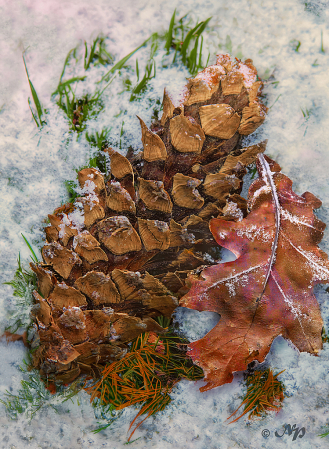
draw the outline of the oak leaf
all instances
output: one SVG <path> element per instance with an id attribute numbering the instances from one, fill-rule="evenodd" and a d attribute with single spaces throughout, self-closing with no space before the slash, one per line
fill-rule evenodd
<path id="1" fill-rule="evenodd" d="M 321 331 L 323 324 L 319 306 L 312 289 L 316 283 L 327 283 L 329 279 L 329 257 L 316 245 L 322 240 L 325 224 L 315 217 L 313 210 L 321 206 L 321 201 L 308 191 L 300 196 L 292 191 L 292 181 L 280 172 L 280 166 L 269 158 L 259 154 L 257 164 L 259 178 L 250 186 L 248 204 L 250 212 L 246 219 L 236 222 L 215 218 L 210 221 L 210 229 L 218 244 L 234 253 L 236 260 L 205 268 L 199 277 L 190 277 L 191 289 L 181 300 L 182 306 L 202 311 L 217 312 L 221 317 L 217 325 L 201 339 L 190 344 L 189 354 L 195 363 L 204 369 L 206 385 L 199 390 L 204 391 L 232 381 L 234 372 L 246 369 L 248 364 L 254 360 L 263 361 L 274 339 L 280 335 L 289 340 L 301 351 L 316 355 L 322 347 Z"/>

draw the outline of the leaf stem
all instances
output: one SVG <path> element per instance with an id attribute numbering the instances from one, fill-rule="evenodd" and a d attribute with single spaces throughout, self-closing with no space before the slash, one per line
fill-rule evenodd
<path id="1" fill-rule="evenodd" d="M 263 290 L 257 299 L 257 303 L 261 300 L 267 285 L 270 274 L 275 261 L 276 254 L 280 229 L 280 205 L 278 197 L 277 192 L 272 173 L 270 167 L 263 154 L 261 152 L 258 157 L 260 163 L 262 168 L 262 177 L 265 183 L 270 185 L 274 206 L 275 217 L 276 227 L 274 240 L 272 245 L 271 254 L 265 279 L 263 286 Z"/>

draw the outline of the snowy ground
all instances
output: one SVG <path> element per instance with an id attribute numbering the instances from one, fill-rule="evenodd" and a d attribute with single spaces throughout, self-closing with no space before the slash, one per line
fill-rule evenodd
<path id="1" fill-rule="evenodd" d="M 89 41 L 100 33 L 109 36 L 109 51 L 121 58 L 138 46 L 153 32 L 165 32 L 175 7 L 179 16 L 189 13 L 194 22 L 212 16 L 210 33 L 204 43 L 211 53 L 210 63 L 214 63 L 216 53 L 231 51 L 233 55 L 252 58 L 261 78 L 271 77 L 265 88 L 266 100 L 270 109 L 265 124 L 247 142 L 269 139 L 267 153 L 281 164 L 283 172 L 293 180 L 295 191 L 300 194 L 308 189 L 324 202 L 317 215 L 329 224 L 329 184 L 328 180 L 329 100 L 328 74 L 329 66 L 329 9 L 325 1 L 278 0 L 274 2 L 241 0 L 234 2 L 220 0 L 158 1 L 59 0 L 38 1 L 34 0 L 0 0 L 0 57 L 1 71 L 0 102 L 0 186 L 1 190 L 0 243 L 0 303 L 1 333 L 4 329 L 7 305 L 13 301 L 11 287 L 1 284 L 13 278 L 18 252 L 26 262 L 29 256 L 21 236 L 21 232 L 39 249 L 43 244 L 42 220 L 67 198 L 63 181 L 75 177 L 74 169 L 84 164 L 90 155 L 90 149 L 84 140 L 78 142 L 69 138 L 67 123 L 49 97 L 57 85 L 66 55 L 81 39 Z M 319 358 L 299 353 L 286 341 L 279 337 L 273 344 L 267 360 L 275 371 L 286 369 L 282 376 L 289 395 L 281 412 L 258 422 L 243 420 L 228 426 L 226 419 L 240 403 L 242 374 L 237 374 L 232 383 L 202 394 L 198 390 L 202 383 L 181 382 L 174 392 L 172 404 L 163 412 L 145 422 L 135 433 L 134 448 L 225 449 L 238 448 L 328 448 L 329 437 L 322 439 L 318 436 L 329 423 L 329 348 L 327 343 Z M 136 410 L 126 410 L 121 418 L 105 431 L 98 434 L 90 433 L 98 425 L 86 394 L 79 397 L 80 405 L 65 403 L 58 415 L 50 407 L 30 421 L 22 417 L 15 421 L 9 420 L 2 405 L 0 411 L 0 448 L 122 448 L 127 439 L 127 430 Z M 119 81 L 105 96 L 106 106 L 97 123 L 90 123 L 90 129 L 100 129 L 106 125 L 112 126 L 111 138 L 118 141 L 123 118 L 124 124 L 123 147 L 131 144 L 137 149 L 141 147 L 139 124 L 135 116 L 137 112 L 149 125 L 155 100 L 161 98 L 164 85 L 176 91 L 188 74 L 184 68 L 162 69 L 159 68 L 148 97 L 139 103 L 129 103 L 125 94 L 119 96 Z M 1 341 L 0 398 L 8 388 L 17 391 L 21 376 L 17 368 L 24 356 L 24 347 L 19 343 L 6 344 Z M 48 109 L 48 125 L 39 133 L 29 111 L 27 99 L 31 95 L 22 60 L 22 50 L 26 50 L 26 60 L 31 78 L 44 107 Z M 214 317 L 207 314 L 201 319 L 196 312 L 180 313 L 181 322 L 192 340 L 197 338 L 214 325 Z M 292 436 L 275 437 L 275 430 L 281 431 L 284 423 L 306 428 L 305 436 L 293 442 Z M 317 293 L 327 331 L 329 326 L 328 295 L 323 287 L 318 287 Z M 327 230 L 321 247 L 329 252 L 329 234 Z M 142 67 L 146 53 L 143 49 L 138 56 Z M 271 432 L 267 439 L 261 435 L 264 428 Z M 130 111 L 116 118 L 117 113 L 126 108 Z"/>

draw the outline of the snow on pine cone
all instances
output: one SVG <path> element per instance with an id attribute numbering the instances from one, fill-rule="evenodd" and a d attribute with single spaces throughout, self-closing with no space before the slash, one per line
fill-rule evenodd
<path id="1" fill-rule="evenodd" d="M 251 134 L 264 120 L 266 111 L 259 98 L 262 86 L 251 60 L 244 62 L 233 60 L 227 55 L 220 55 L 216 64 L 208 67 L 188 81 L 179 104 L 174 104 L 165 90 L 162 119 L 149 129 L 140 117 L 143 152 L 136 156 L 128 153 L 126 157 L 110 148 L 105 150 L 111 167 L 110 174 L 106 177 L 96 168 L 85 168 L 78 173 L 81 197 L 57 209 L 49 216 L 50 226 L 46 227 L 47 242 L 42 249 L 43 263 L 31 265 L 38 278 L 38 292 L 34 290 L 34 326 L 35 330 L 33 363 L 40 371 L 42 377 L 58 382 L 69 383 L 82 374 L 98 377 L 104 365 L 124 357 L 128 347 L 127 343 L 145 331 L 165 332 L 154 318 L 161 315 L 170 317 L 187 288 L 184 281 L 192 269 L 218 262 L 218 247 L 209 230 L 209 219 L 224 215 L 225 219 L 240 220 L 247 214 L 246 202 L 240 195 L 245 167 L 254 161 L 257 154 L 265 149 L 264 143 L 240 149 L 240 136 Z"/>

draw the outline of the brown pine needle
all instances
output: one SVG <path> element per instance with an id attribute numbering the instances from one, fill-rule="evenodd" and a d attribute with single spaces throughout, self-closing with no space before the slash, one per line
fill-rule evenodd
<path id="1" fill-rule="evenodd" d="M 249 419 L 253 416 L 261 416 L 272 410 L 277 410 L 281 408 L 284 397 L 284 392 L 285 388 L 282 382 L 276 379 L 284 370 L 273 376 L 273 371 L 269 368 L 267 370 L 262 372 L 260 371 L 256 372 L 247 379 L 247 386 L 248 386 L 246 395 L 243 401 L 240 405 L 227 419 L 230 419 L 244 404 L 245 406 L 243 413 L 238 417 L 229 423 L 230 424 L 236 422 L 243 416 L 249 412 Z"/>
<path id="2" fill-rule="evenodd" d="M 137 428 L 150 416 L 163 409 L 171 400 L 169 394 L 175 384 L 184 377 L 190 380 L 196 380 L 203 377 L 202 370 L 194 365 L 190 359 L 186 357 L 186 348 L 182 345 L 182 339 L 174 335 L 158 336 L 152 333 L 144 333 L 131 343 L 130 351 L 120 360 L 112 363 L 104 368 L 101 379 L 92 386 L 84 389 L 91 395 L 91 402 L 98 398 L 98 404 L 105 407 L 111 403 L 118 411 L 130 406 L 140 404 L 141 408 L 129 427 L 130 431 L 141 415 L 146 414 L 146 417 L 135 426 L 128 440 L 129 441 Z"/>

